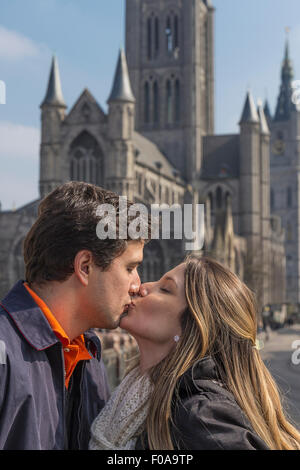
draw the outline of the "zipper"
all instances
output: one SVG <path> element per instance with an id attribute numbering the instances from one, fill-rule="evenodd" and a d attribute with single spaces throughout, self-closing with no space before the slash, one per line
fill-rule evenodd
<path id="1" fill-rule="evenodd" d="M 81 427 L 81 416 L 83 397 L 83 392 L 82 387 L 84 374 L 84 370 L 86 365 L 86 361 L 82 361 L 82 367 L 81 372 L 79 389 L 80 395 L 80 401 L 78 407 L 77 413 L 78 425 L 78 430 L 77 437 L 78 449 L 80 449 L 80 443 L 81 443 L 80 439 L 82 430 Z"/>

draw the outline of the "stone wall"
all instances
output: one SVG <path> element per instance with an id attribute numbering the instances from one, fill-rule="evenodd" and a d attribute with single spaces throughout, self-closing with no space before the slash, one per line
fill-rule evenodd
<path id="1" fill-rule="evenodd" d="M 126 370 L 132 362 L 131 360 L 138 355 L 138 349 L 135 340 L 127 333 L 119 328 L 111 331 L 109 330 L 94 330 L 101 340 L 102 350 L 102 357 L 107 370 L 108 380 L 112 392 L 117 385 L 118 386 L 125 374 Z"/>

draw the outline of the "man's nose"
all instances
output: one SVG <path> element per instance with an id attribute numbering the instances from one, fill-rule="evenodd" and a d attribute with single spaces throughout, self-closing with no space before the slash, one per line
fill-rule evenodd
<path id="1" fill-rule="evenodd" d="M 136 275 L 130 286 L 130 290 L 129 293 L 133 295 L 135 295 L 139 293 L 139 291 L 141 283 L 140 278 L 138 272 L 136 272 Z"/>

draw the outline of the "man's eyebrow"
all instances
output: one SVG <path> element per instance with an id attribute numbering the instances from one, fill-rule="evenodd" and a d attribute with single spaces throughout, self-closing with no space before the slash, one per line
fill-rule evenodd
<path id="1" fill-rule="evenodd" d="M 131 261 L 126 264 L 129 266 L 136 266 L 142 263 L 143 259 L 139 259 L 141 260 Z"/>

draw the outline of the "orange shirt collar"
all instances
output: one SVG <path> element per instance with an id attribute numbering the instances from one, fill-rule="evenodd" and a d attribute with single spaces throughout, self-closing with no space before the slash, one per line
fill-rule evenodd
<path id="1" fill-rule="evenodd" d="M 38 306 L 44 314 L 51 327 L 53 331 L 57 337 L 61 342 L 63 346 L 65 365 L 65 383 L 67 388 L 72 374 L 77 364 L 81 360 L 86 360 L 91 359 L 91 356 L 85 347 L 84 336 L 82 335 L 70 342 L 70 340 L 60 324 L 52 313 L 49 308 L 43 300 L 29 287 L 28 283 L 25 282 L 24 285 L 27 290 L 30 294 Z"/>

